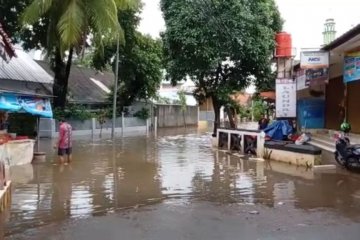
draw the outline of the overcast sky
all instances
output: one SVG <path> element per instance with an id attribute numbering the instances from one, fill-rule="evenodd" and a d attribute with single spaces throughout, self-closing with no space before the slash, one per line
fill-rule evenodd
<path id="1" fill-rule="evenodd" d="M 293 44 L 299 52 L 301 48 L 318 48 L 323 42 L 322 33 L 324 29 L 324 23 L 327 18 L 334 18 L 336 23 L 337 36 L 339 36 L 354 26 L 360 23 L 360 15 L 359 11 L 360 7 L 360 0 L 276 0 L 283 19 L 285 19 L 284 30 L 292 34 L 293 38 Z M 142 21 L 140 27 L 140 31 L 147 33 L 155 37 L 158 37 L 160 31 L 164 30 L 164 23 L 159 6 L 160 0 L 142 0 L 145 4 L 142 15 Z"/>

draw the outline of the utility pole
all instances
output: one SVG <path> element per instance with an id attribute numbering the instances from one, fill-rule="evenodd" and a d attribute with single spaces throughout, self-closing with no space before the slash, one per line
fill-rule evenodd
<path id="1" fill-rule="evenodd" d="M 120 39 L 121 38 L 117 37 L 117 48 L 116 53 L 115 78 L 114 90 L 113 99 L 113 112 L 112 129 L 111 133 L 113 141 L 115 138 L 115 133 L 116 121 L 117 103 L 118 82 L 119 68 L 119 51 Z"/>

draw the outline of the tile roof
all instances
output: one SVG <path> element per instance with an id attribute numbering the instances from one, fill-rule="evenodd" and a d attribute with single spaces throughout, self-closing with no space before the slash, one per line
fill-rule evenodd
<path id="1" fill-rule="evenodd" d="M 242 106 L 248 106 L 251 102 L 252 97 L 251 94 L 241 92 L 237 92 L 237 93 L 231 95 L 231 98 L 238 104 Z"/>

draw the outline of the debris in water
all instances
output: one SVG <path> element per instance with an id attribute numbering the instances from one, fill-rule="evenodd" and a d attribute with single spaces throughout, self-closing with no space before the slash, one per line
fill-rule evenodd
<path id="1" fill-rule="evenodd" d="M 341 186 L 344 181 L 345 180 L 343 180 L 341 180 L 337 182 L 337 185 L 339 188 L 340 184 Z"/>
<path id="2" fill-rule="evenodd" d="M 250 211 L 249 214 L 256 215 L 260 214 L 259 213 L 259 211 Z"/>
<path id="3" fill-rule="evenodd" d="M 305 224 L 297 224 L 297 226 L 302 227 L 307 227 L 309 225 Z"/>

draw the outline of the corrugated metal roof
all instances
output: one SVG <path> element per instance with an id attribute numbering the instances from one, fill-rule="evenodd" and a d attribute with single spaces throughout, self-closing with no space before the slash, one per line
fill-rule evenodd
<path id="1" fill-rule="evenodd" d="M 40 95 L 44 95 L 48 96 L 52 95 L 52 85 L 50 84 L 38 83 L 32 82 L 18 81 L 3 79 L 1 80 L 0 81 L 0 92 L 10 92 L 25 95 L 33 95 L 35 96 Z"/>
<path id="2" fill-rule="evenodd" d="M 25 52 L 17 49 L 16 51 L 17 57 L 10 60 L 12 61 L 7 62 L 0 60 L 0 82 L 2 78 L 3 79 L 30 82 L 40 83 L 53 84 L 53 77 L 51 76 L 40 66 Z"/>
<path id="3" fill-rule="evenodd" d="M 91 79 L 97 80 L 107 88 L 110 89 L 112 88 L 114 81 L 114 74 L 111 72 L 98 73 L 97 71 L 92 69 L 80 67 L 73 65 L 71 68 L 69 79 L 69 89 L 70 102 L 81 104 L 103 104 L 108 102 L 108 92 L 106 91 L 92 80 Z M 52 75 L 54 74 L 50 68 L 49 63 L 42 61 L 37 61 L 38 64 L 50 74 Z"/>

